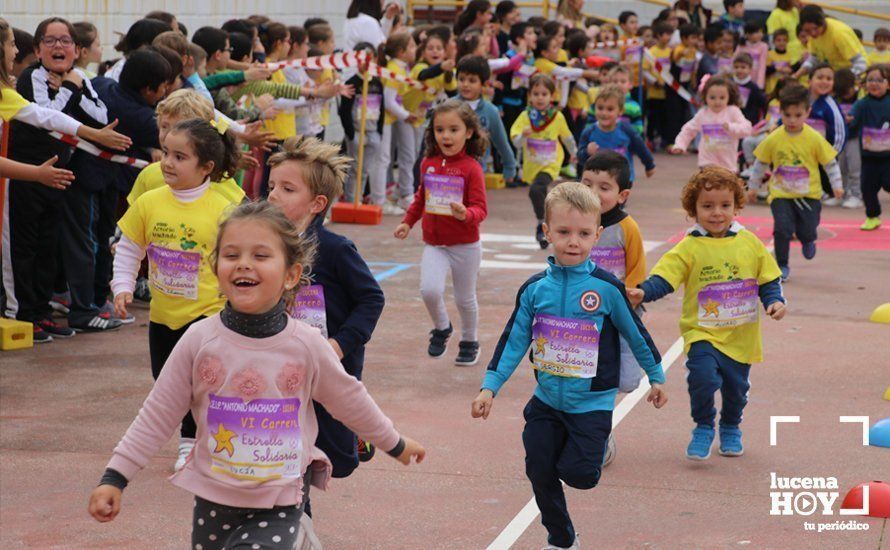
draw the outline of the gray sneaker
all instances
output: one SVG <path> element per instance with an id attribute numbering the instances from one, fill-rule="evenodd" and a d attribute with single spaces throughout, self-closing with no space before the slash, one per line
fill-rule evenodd
<path id="1" fill-rule="evenodd" d="M 111 302 L 106 300 L 105 304 L 99 308 L 99 314 L 101 316 L 120 321 L 121 324 L 131 324 L 135 322 L 135 316 L 128 311 L 125 319 L 120 317 L 115 312 L 114 306 Z"/>

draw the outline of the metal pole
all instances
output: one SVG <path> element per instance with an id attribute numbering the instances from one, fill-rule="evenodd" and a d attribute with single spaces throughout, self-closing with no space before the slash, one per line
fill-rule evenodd
<path id="1" fill-rule="evenodd" d="M 360 115 L 359 135 L 358 154 L 357 158 L 355 191 L 354 198 L 354 204 L 356 208 L 361 204 L 362 192 L 364 181 L 363 169 L 365 137 L 367 113 L 367 99 L 370 76 L 368 69 L 368 63 L 366 60 L 360 67 L 362 74 L 362 83 Z"/>

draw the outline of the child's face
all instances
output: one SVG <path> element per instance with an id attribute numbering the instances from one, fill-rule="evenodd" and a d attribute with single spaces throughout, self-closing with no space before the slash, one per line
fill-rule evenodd
<path id="1" fill-rule="evenodd" d="M 307 57 L 310 45 L 309 46 L 308 40 L 305 40 L 301 43 L 296 43 L 292 44 L 289 56 L 294 59 L 303 59 Z"/>
<path id="2" fill-rule="evenodd" d="M 504 17 L 503 21 L 503 25 L 509 28 L 516 24 L 520 22 L 522 18 L 522 12 L 517 8 L 511 11 Z"/>
<path id="3" fill-rule="evenodd" d="M 641 38 L 645 47 L 651 47 L 655 42 L 653 33 L 651 29 L 647 29 L 642 33 Z"/>
<path id="4" fill-rule="evenodd" d="M 615 178 L 609 172 L 601 171 L 584 171 L 582 175 L 581 183 L 589 187 L 599 197 L 601 205 L 601 210 L 604 214 L 610 211 L 620 204 L 624 204 L 630 193 L 630 189 L 621 190 L 619 185 Z"/>
<path id="5" fill-rule="evenodd" d="M 325 55 L 329 55 L 333 53 L 335 49 L 335 41 L 333 37 L 331 37 L 324 41 L 319 44 L 319 48 Z"/>
<path id="6" fill-rule="evenodd" d="M 445 57 L 445 52 L 444 45 L 441 39 L 435 38 L 428 38 L 423 53 L 424 60 L 431 66 L 440 63 Z"/>
<path id="7" fill-rule="evenodd" d="M 257 314 L 269 311 L 279 302 L 286 289 L 292 288 L 297 284 L 302 273 L 302 265 L 287 266 L 285 250 L 281 238 L 268 223 L 245 219 L 233 221 L 228 223 L 220 239 L 216 273 L 221 291 L 235 310 L 242 313 Z"/>
<path id="8" fill-rule="evenodd" d="M 18 50 L 15 44 L 14 35 L 11 29 L 7 32 L 7 36 L 2 45 L 3 46 L 4 58 L 2 61 L 7 74 L 13 73 L 15 57 L 18 53 Z"/>
<path id="9" fill-rule="evenodd" d="M 705 98 L 706 104 L 708 108 L 715 112 L 719 112 L 726 108 L 729 102 L 729 91 L 726 86 L 720 85 L 715 85 L 708 88 Z"/>
<path id="10" fill-rule="evenodd" d="M 614 41 L 618 38 L 616 34 L 612 29 L 607 27 L 608 28 L 601 29 L 598 37 L 598 41 L 608 42 L 609 41 Z"/>
<path id="11" fill-rule="evenodd" d="M 555 62 L 558 60 L 560 47 L 559 42 L 555 39 L 551 39 L 549 45 L 547 49 L 542 51 L 542 57 Z"/>
<path id="12" fill-rule="evenodd" d="M 810 36 L 808 32 L 802 28 L 800 33 L 797 36 L 800 43 L 805 47 L 808 43 Z"/>
<path id="13" fill-rule="evenodd" d="M 734 194 L 730 188 L 719 188 L 717 189 L 702 189 L 696 201 L 696 220 L 710 235 L 723 238 L 733 221 L 738 209 L 735 203 Z"/>
<path id="14" fill-rule="evenodd" d="M 630 16 L 627 20 L 625 24 L 621 25 L 621 27 L 624 31 L 624 32 L 630 36 L 636 36 L 639 26 L 639 21 L 637 16 Z"/>
<path id="15" fill-rule="evenodd" d="M 822 96 L 832 92 L 834 84 L 834 71 L 830 68 L 826 67 L 818 70 L 813 74 L 810 80 L 810 90 L 813 95 Z"/>
<path id="16" fill-rule="evenodd" d="M 886 51 L 890 45 L 890 40 L 883 38 L 879 38 L 875 40 L 875 49 L 881 52 Z"/>
<path id="17" fill-rule="evenodd" d="M 529 101 L 533 108 L 542 111 L 548 109 L 552 103 L 552 95 L 549 89 L 543 85 L 537 85 L 530 90 L 529 95 L 530 96 Z"/>
<path id="18" fill-rule="evenodd" d="M 887 94 L 889 83 L 880 70 L 872 70 L 866 74 L 866 91 L 871 95 L 877 97 L 882 97 Z"/>
<path id="19" fill-rule="evenodd" d="M 733 64 L 733 73 L 736 79 L 740 80 L 744 80 L 750 76 L 752 69 L 749 64 L 737 62 Z"/>
<path id="20" fill-rule="evenodd" d="M 721 37 L 711 42 L 704 42 L 704 49 L 709 53 L 713 55 L 717 53 L 722 47 L 722 37 Z"/>
<path id="21" fill-rule="evenodd" d="M 483 90 L 483 83 L 478 75 L 462 72 L 458 74 L 458 91 L 462 98 L 467 101 L 475 101 L 481 97 Z"/>
<path id="22" fill-rule="evenodd" d="M 564 45 L 566 37 L 565 30 L 565 26 L 560 26 L 555 36 L 555 41 L 559 47 L 556 49 L 561 49 Z"/>
<path id="23" fill-rule="evenodd" d="M 100 63 L 102 60 L 102 55 L 103 49 L 98 35 L 98 33 L 88 48 L 81 48 L 80 59 L 81 61 L 87 64 L 94 63 Z"/>
<path id="24" fill-rule="evenodd" d="M 159 131 L 159 143 L 163 144 L 169 131 L 183 119 L 169 115 L 164 115 L 162 116 L 158 116 L 157 122 Z"/>
<path id="25" fill-rule="evenodd" d="M 667 46 L 669 42 L 672 35 L 671 33 L 662 33 L 657 36 L 657 42 L 659 46 L 659 47 L 663 47 Z"/>
<path id="26" fill-rule="evenodd" d="M 812 38 L 818 38 L 824 31 L 824 27 L 819 26 L 814 23 L 802 23 L 801 28 L 802 33 Z"/>
<path id="27" fill-rule="evenodd" d="M 752 33 L 746 33 L 746 39 L 749 44 L 756 44 L 760 42 L 763 38 L 763 32 L 760 30 Z"/>
<path id="28" fill-rule="evenodd" d="M 482 37 L 482 39 L 480 39 L 476 48 L 473 52 L 473 55 L 481 56 L 485 58 L 489 58 L 490 48 L 490 39 L 486 37 Z"/>
<path id="29" fill-rule="evenodd" d="M 164 83 L 158 84 L 158 87 L 154 89 L 146 87 L 139 91 L 142 98 L 148 105 L 153 107 L 167 95 L 169 89 L 171 92 L 176 90 L 171 88 L 170 83 Z M 179 78 L 177 77 L 175 82 L 179 82 Z"/>
<path id="30" fill-rule="evenodd" d="M 615 72 L 609 77 L 610 83 L 619 86 L 626 94 L 630 92 L 633 86 L 630 80 L 630 75 L 623 72 Z"/>
<path id="31" fill-rule="evenodd" d="M 797 104 L 795 105 L 790 105 L 781 109 L 782 122 L 788 132 L 796 133 L 801 131 L 810 113 L 809 105 Z"/>
<path id="32" fill-rule="evenodd" d="M 552 207 L 548 218 L 543 227 L 546 238 L 553 244 L 556 260 L 560 265 L 567 266 L 579 265 L 589 258 L 591 250 L 598 240 L 602 229 L 599 215 L 591 213 L 583 213 L 566 204 L 557 204 Z"/>
<path id="33" fill-rule="evenodd" d="M 725 32 L 721 38 L 721 49 L 722 53 L 727 54 L 731 54 L 734 50 L 735 44 L 733 34 L 730 32 Z"/>
<path id="34" fill-rule="evenodd" d="M 56 22 L 48 25 L 43 38 L 37 46 L 37 55 L 44 67 L 48 70 L 62 75 L 72 68 L 75 59 L 80 49 L 76 47 L 66 25 Z"/>
<path id="35" fill-rule="evenodd" d="M 416 44 L 413 39 L 409 39 L 407 47 L 396 57 L 401 60 L 409 63 L 416 58 Z"/>
<path id="36" fill-rule="evenodd" d="M 166 184 L 174 190 L 187 190 L 200 186 L 206 179 L 213 169 L 213 163 L 201 164 L 190 140 L 185 132 L 168 132 L 162 144 L 162 152 L 161 169 Z"/>
<path id="37" fill-rule="evenodd" d="M 527 26 L 523 35 L 523 38 L 525 41 L 528 49 L 531 51 L 535 50 L 537 46 L 537 34 L 534 28 L 531 25 Z"/>
<path id="38" fill-rule="evenodd" d="M 436 114 L 432 122 L 433 130 L 435 139 L 441 153 L 446 156 L 453 156 L 461 152 L 464 148 L 467 141 L 472 135 L 472 131 L 468 129 L 464 121 L 459 115 L 457 111 L 451 110 Z"/>
<path id="39" fill-rule="evenodd" d="M 744 17 L 745 9 L 744 2 L 740 2 L 732 6 L 731 6 L 727 12 L 730 16 L 736 19 L 740 19 Z"/>
<path id="40" fill-rule="evenodd" d="M 269 179 L 269 202 L 279 207 L 290 221 L 301 231 L 305 230 L 311 222 L 315 215 L 319 214 L 326 209 L 328 200 L 324 195 L 314 195 L 308 183 L 304 181 L 302 166 L 296 161 L 285 161 L 271 169 Z"/>
<path id="41" fill-rule="evenodd" d="M 613 98 L 609 97 L 610 98 L 598 99 L 595 104 L 596 109 L 595 112 L 599 127 L 604 130 L 608 130 L 615 127 L 619 118 L 623 112 L 623 102 L 620 102 Z"/>
<path id="42" fill-rule="evenodd" d="M 774 37 L 774 46 L 777 51 L 785 51 L 787 48 L 789 40 L 788 36 L 784 35 L 779 35 Z"/>

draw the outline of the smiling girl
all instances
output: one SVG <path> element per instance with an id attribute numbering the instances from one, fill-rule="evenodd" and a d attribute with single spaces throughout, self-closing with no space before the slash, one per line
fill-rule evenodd
<path id="1" fill-rule="evenodd" d="M 114 275 L 111 283 L 116 313 L 125 318 L 128 305 L 132 302 L 137 273 L 143 256 L 148 255 L 151 295 L 149 345 L 153 378 L 157 379 L 173 348 L 192 323 L 220 311 L 224 305 L 210 261 L 220 217 L 232 204 L 226 197 L 212 189 L 210 184 L 234 173 L 239 155 L 233 140 L 202 119 L 189 119 L 177 123 L 163 139 L 161 169 L 167 186 L 146 192 L 137 199 L 118 223 L 123 235 L 117 246 L 114 262 Z M 196 426 L 190 413 L 183 419 L 177 469 L 181 468 L 194 445 Z"/>
<path id="2" fill-rule="evenodd" d="M 428 350 L 429 356 L 438 357 L 444 353 L 453 329 L 448 317 L 444 299 L 446 272 L 451 269 L 457 307 L 460 314 L 462 335 L 455 364 L 461 366 L 472 366 L 478 361 L 479 345 L 477 333 L 478 307 L 476 296 L 476 282 L 481 262 L 480 224 L 487 217 L 487 206 L 482 168 L 478 161 L 487 151 L 487 140 L 480 132 L 480 123 L 469 105 L 459 100 L 449 100 L 434 109 L 426 136 L 426 155 L 421 166 L 421 181 L 413 202 L 394 233 L 396 238 L 405 239 L 416 222 L 422 218 L 424 249 L 421 265 L 421 295 L 434 324 Z"/>

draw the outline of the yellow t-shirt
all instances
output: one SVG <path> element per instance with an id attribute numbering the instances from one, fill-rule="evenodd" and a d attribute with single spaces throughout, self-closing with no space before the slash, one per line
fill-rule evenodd
<path id="1" fill-rule="evenodd" d="M 272 119 L 265 121 L 264 126 L 265 130 L 273 132 L 277 140 L 284 140 L 295 135 L 295 129 L 296 121 L 293 112 L 282 111 L 277 116 Z M 283 70 L 279 70 L 272 73 L 270 80 L 276 83 L 283 84 L 287 83 Z"/>
<path id="2" fill-rule="evenodd" d="M 200 317 L 215 314 L 224 307 L 225 297 L 220 294 L 217 279 L 208 260 L 215 245 L 220 219 L 232 203 L 220 194 L 208 191 L 201 198 L 189 203 L 180 202 L 174 197 L 170 188 L 165 186 L 145 193 L 136 200 L 118 223 L 123 234 L 146 251 L 149 262 L 149 279 L 152 296 L 149 319 L 175 330 Z"/>
<path id="3" fill-rule="evenodd" d="M 639 85 L 641 60 L 640 53 L 645 47 L 641 44 L 634 44 L 630 45 L 624 45 L 620 47 L 621 53 L 621 59 L 623 63 L 631 69 L 631 85 L 635 87 Z"/>
<path id="4" fill-rule="evenodd" d="M 571 88 L 567 102 L 567 107 L 570 109 L 580 111 L 586 115 L 586 113 L 590 106 L 590 88 L 585 93 L 585 91 L 576 86 Z"/>
<path id="5" fill-rule="evenodd" d="M 802 130 L 796 135 L 788 133 L 783 125 L 775 129 L 754 151 L 755 157 L 762 162 L 772 166 L 772 176 L 769 183 L 769 201 L 778 198 L 807 198 L 820 199 L 822 194 L 819 166 L 827 164 L 835 158 L 837 153 L 822 135 L 805 123 Z"/>
<path id="6" fill-rule="evenodd" d="M 706 341 L 734 360 L 747 364 L 762 361 L 762 346 L 760 326 L 759 286 L 779 278 L 781 274 L 775 261 L 761 241 L 750 231 L 743 229 L 735 235 L 721 238 L 687 236 L 657 262 L 650 274 L 662 277 L 675 289 L 685 285 L 682 315 L 679 323 L 686 353 L 694 342 Z"/>
<path id="7" fill-rule="evenodd" d="M 139 197 L 148 191 L 163 187 L 166 185 L 159 162 L 156 162 L 149 165 L 142 170 L 137 177 L 127 199 L 128 205 L 133 205 Z M 210 190 L 220 194 L 228 200 L 231 204 L 236 205 L 240 204 L 246 196 L 242 188 L 238 186 L 237 182 L 231 178 L 227 178 L 221 181 L 211 183 Z"/>
<path id="8" fill-rule="evenodd" d="M 780 53 L 772 49 L 768 51 L 767 60 L 767 66 L 774 69 L 789 68 L 800 59 L 794 59 L 789 49 L 786 49 L 785 53 Z M 777 82 L 786 75 L 781 74 L 777 72 L 774 72 L 767 77 L 765 92 L 770 95 L 774 89 Z"/>
<path id="9" fill-rule="evenodd" d="M 800 42 L 797 37 L 797 27 L 799 23 L 799 13 L 798 8 L 792 8 L 792 10 L 783 10 L 775 7 L 771 12 L 766 22 L 767 33 L 770 37 L 779 29 L 786 29 L 789 35 L 789 42 L 787 50 L 791 55 L 795 57 L 795 62 L 806 48 Z"/>
<path id="10" fill-rule="evenodd" d="M 403 103 L 405 97 L 412 88 L 408 85 L 398 81 L 389 79 L 384 79 L 385 86 L 397 90 L 397 101 L 405 106 L 406 109 L 410 111 Z M 389 61 L 386 67 L 389 70 L 401 76 L 408 76 L 405 64 L 394 59 Z M 386 110 L 384 118 L 384 123 L 390 125 L 398 121 L 397 117 Z"/>
<path id="11" fill-rule="evenodd" d="M 434 78 L 423 80 L 423 83 L 433 88 L 434 92 L 427 92 L 411 87 L 404 96 L 404 107 L 409 111 L 417 115 L 418 119 L 413 125 L 420 128 L 425 122 L 427 112 L 432 108 L 439 93 L 456 89 L 456 78 L 452 78 L 450 82 L 446 82 L 446 75 L 443 71 L 443 73 Z M 411 78 L 419 81 L 419 74 L 430 67 L 426 62 L 421 61 L 414 65 L 410 73 Z"/>
<path id="12" fill-rule="evenodd" d="M 811 38 L 808 43 L 808 51 L 818 59 L 827 61 L 834 70 L 851 67 L 851 59 L 857 55 L 867 56 L 864 46 L 850 27 L 844 23 L 834 18 L 826 18 L 826 28 L 823 34 L 817 38 Z"/>
<path id="13" fill-rule="evenodd" d="M 693 48 L 689 48 L 682 44 L 675 46 L 671 53 L 671 61 L 675 66 L 679 67 L 679 81 L 682 83 L 691 83 L 695 74 L 697 49 Z"/>
<path id="14" fill-rule="evenodd" d="M 329 125 L 331 108 L 331 100 L 327 99 L 324 103 L 320 116 L 320 122 L 321 126 L 326 127 Z M 323 83 L 330 81 L 334 81 L 334 73 L 332 69 L 325 69 L 322 71 L 319 81 Z"/>
<path id="15" fill-rule="evenodd" d="M 647 60 L 644 60 L 644 69 L 657 78 L 657 84 L 647 83 L 647 98 L 659 100 L 666 98 L 666 91 L 664 87 L 664 80 L 656 70 L 653 64 Z M 670 68 L 671 64 L 671 49 L 667 47 L 662 48 L 656 45 L 647 50 L 661 64 L 663 68 Z"/>
<path id="16" fill-rule="evenodd" d="M 553 179 L 557 178 L 565 156 L 560 141 L 573 137 L 562 113 L 557 111 L 553 120 L 541 131 L 530 134 L 525 140 L 522 155 L 523 161 L 522 172 L 524 181 L 531 183 L 539 172 L 548 173 Z M 511 141 L 522 134 L 525 129 L 532 127 L 527 111 L 523 111 L 515 121 L 510 131 Z"/>
<path id="17" fill-rule="evenodd" d="M 13 119 L 21 109 L 29 105 L 29 102 L 18 93 L 15 89 L 4 86 L 0 92 L 3 95 L 0 98 L 0 119 L 7 122 Z"/>
<path id="18" fill-rule="evenodd" d="M 880 52 L 876 50 L 869 53 L 867 57 L 868 65 L 870 66 L 878 64 L 886 64 L 890 63 L 890 49 Z"/>
<path id="19" fill-rule="evenodd" d="M 552 74 L 553 70 L 560 65 L 546 58 L 539 57 L 535 59 L 534 66 L 537 70 L 553 78 L 556 84 L 555 91 L 553 94 L 552 100 L 554 104 L 559 104 L 561 97 L 561 89 L 560 82 L 556 81 Z"/>

